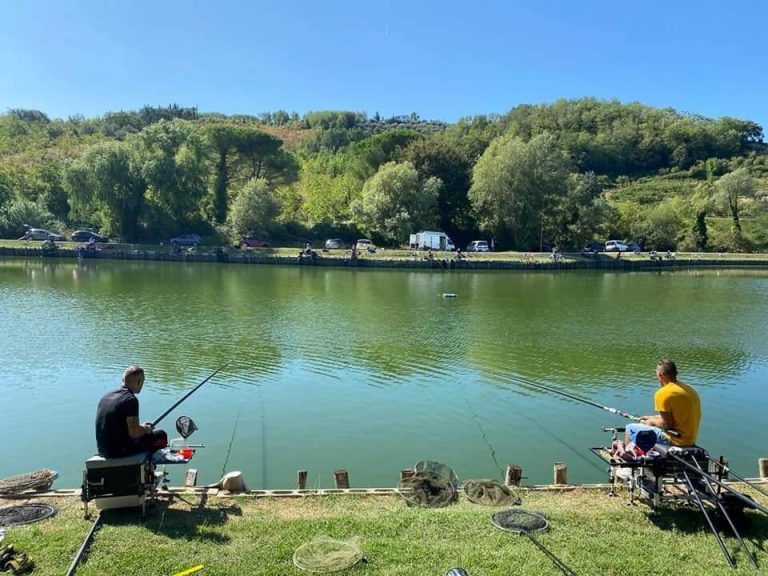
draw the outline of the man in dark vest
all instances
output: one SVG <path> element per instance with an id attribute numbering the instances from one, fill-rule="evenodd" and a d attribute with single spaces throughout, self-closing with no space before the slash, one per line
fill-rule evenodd
<path id="1" fill-rule="evenodd" d="M 127 368 L 123 375 L 123 386 L 103 396 L 98 405 L 95 424 L 97 446 L 99 455 L 106 458 L 119 458 L 143 452 L 152 452 L 168 446 L 167 434 L 161 430 L 155 431 L 151 423 L 139 424 L 139 404 L 136 394 L 140 393 L 145 380 L 144 368 L 135 365 Z"/>

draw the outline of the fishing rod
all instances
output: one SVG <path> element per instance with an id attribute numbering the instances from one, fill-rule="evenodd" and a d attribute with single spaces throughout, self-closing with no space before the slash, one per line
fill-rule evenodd
<path id="1" fill-rule="evenodd" d="M 156 419 L 152 423 L 152 427 L 154 427 L 165 417 L 196 391 L 206 383 L 227 366 L 230 362 L 226 362 L 226 363 L 216 370 L 176 402 L 168 409 Z"/>
<path id="2" fill-rule="evenodd" d="M 88 549 L 95 533 L 101 525 L 103 517 L 101 513 L 99 513 L 88 532 L 75 557 L 66 574 L 66 576 L 72 576 L 76 573 L 77 567 L 83 556 Z"/>
<path id="3" fill-rule="evenodd" d="M 768 497 L 768 492 L 755 484 L 749 480 L 739 475 L 734 471 L 722 462 L 719 461 L 707 456 L 708 461 L 716 465 L 724 472 L 733 476 L 741 482 L 745 484 L 767 497 Z"/>
<path id="4" fill-rule="evenodd" d="M 577 401 L 592 406 L 637 422 L 643 421 L 641 417 L 632 414 L 616 408 L 606 406 L 585 398 L 580 397 L 549 386 L 544 385 L 521 378 L 507 375 L 503 375 L 503 377 L 521 384 L 542 389 Z M 680 436 L 680 433 L 672 429 L 664 429 L 664 432 L 672 436 Z"/>
<path id="5" fill-rule="evenodd" d="M 724 483 L 712 475 L 706 472 L 700 468 L 690 463 L 683 458 L 672 452 L 667 449 L 666 454 L 682 465 L 688 470 L 697 474 L 702 478 L 715 484 L 735 496 L 748 507 L 756 509 L 764 514 L 768 515 L 768 507 L 764 506 Z"/>
<path id="6" fill-rule="evenodd" d="M 606 406 L 585 398 L 580 397 L 549 386 L 544 385 L 521 378 L 507 375 L 502 376 L 512 381 L 528 386 L 539 388 L 574 400 L 585 404 L 590 405 L 631 420 L 640 421 L 640 417 L 616 408 Z"/>

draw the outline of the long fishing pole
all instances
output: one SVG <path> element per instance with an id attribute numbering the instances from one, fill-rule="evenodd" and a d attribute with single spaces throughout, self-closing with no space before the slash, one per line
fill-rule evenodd
<path id="1" fill-rule="evenodd" d="M 723 471 L 733 476 L 741 482 L 745 484 L 764 495 L 764 496 L 768 497 L 768 491 L 763 489 L 752 482 L 741 476 L 736 473 L 725 464 L 708 456 L 707 458 L 711 463 L 715 464 Z"/>
<path id="2" fill-rule="evenodd" d="M 152 423 L 153 428 L 165 417 L 196 391 L 206 383 L 227 366 L 230 362 L 226 362 L 226 363 L 216 370 L 176 402 L 168 409 L 156 419 Z"/>
<path id="3" fill-rule="evenodd" d="M 95 533 L 101 525 L 103 517 L 102 518 L 102 513 L 99 513 L 88 532 L 75 557 L 66 574 L 66 576 L 72 576 L 76 573 L 77 567 L 83 556 L 89 548 Z"/>
<path id="4" fill-rule="evenodd" d="M 671 457 L 676 461 L 681 464 L 687 469 L 697 474 L 701 477 L 715 484 L 732 494 L 744 503 L 748 507 L 754 508 L 767 515 L 768 515 L 768 507 L 764 506 L 724 483 L 696 466 L 693 465 L 674 453 L 668 451 L 667 455 Z"/>
<path id="5" fill-rule="evenodd" d="M 631 420 L 640 421 L 640 417 L 616 408 L 606 406 L 598 403 L 563 391 L 549 386 L 544 385 L 521 378 L 507 375 L 503 375 L 504 378 L 517 382 L 524 385 L 539 388 L 574 400 L 591 406 L 596 407 Z"/>

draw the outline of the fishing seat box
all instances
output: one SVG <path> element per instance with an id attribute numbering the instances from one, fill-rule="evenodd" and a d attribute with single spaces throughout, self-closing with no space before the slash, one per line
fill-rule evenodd
<path id="1" fill-rule="evenodd" d="M 99 456 L 94 456 L 86 460 L 82 490 L 82 499 L 85 504 L 87 513 L 87 502 L 93 501 L 97 509 L 102 510 L 121 508 L 141 507 L 143 512 L 146 499 L 155 480 L 150 453 L 142 452 L 128 457 L 109 459 Z"/>
<path id="2" fill-rule="evenodd" d="M 697 446 L 683 447 L 664 445 L 657 444 L 654 448 L 661 456 L 658 460 L 653 463 L 652 468 L 653 472 L 658 476 L 681 476 L 685 467 L 681 462 L 669 456 L 673 455 L 690 465 L 697 466 L 706 472 L 708 465 L 708 453 L 702 448 Z"/>

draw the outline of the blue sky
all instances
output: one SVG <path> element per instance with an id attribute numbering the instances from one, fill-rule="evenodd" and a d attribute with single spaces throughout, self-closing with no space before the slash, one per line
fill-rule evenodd
<path id="1" fill-rule="evenodd" d="M 639 102 L 714 117 L 728 115 L 768 124 L 765 24 L 768 20 L 768 1 L 702 0 L 479 0 L 283 1 L 111 0 L 1 0 L 0 5 L 0 112 L 10 108 L 38 108 L 53 117 L 96 116 L 108 111 L 174 103 L 207 111 L 254 114 L 281 109 L 302 113 L 313 110 L 340 109 L 387 115 L 417 113 L 424 118 L 452 121 L 473 114 L 504 113 L 519 104 L 589 96 Z"/>

